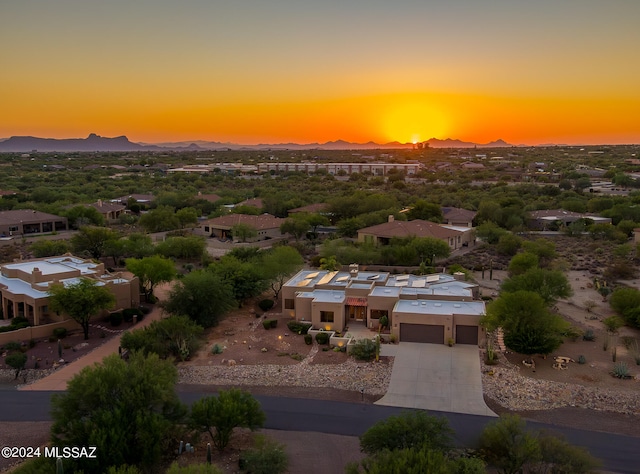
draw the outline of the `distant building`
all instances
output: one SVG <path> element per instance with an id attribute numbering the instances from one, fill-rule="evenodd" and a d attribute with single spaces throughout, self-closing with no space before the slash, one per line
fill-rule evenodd
<path id="1" fill-rule="evenodd" d="M 121 214 L 125 213 L 126 206 L 120 203 L 106 202 L 102 200 L 99 200 L 86 206 L 96 209 L 104 218 L 106 222 L 111 222 L 119 218 Z"/>
<path id="2" fill-rule="evenodd" d="M 246 241 L 250 242 L 281 237 L 280 227 L 285 220 L 268 214 L 256 215 L 234 214 L 229 214 L 200 222 L 199 227 L 200 233 L 210 237 L 227 240 L 233 239 L 233 235 L 232 231 L 233 227 L 239 224 L 243 224 L 254 228 L 257 232 L 257 236 Z"/>
<path id="3" fill-rule="evenodd" d="M 9 211 L 0 211 L 0 236 L 6 237 L 16 235 L 41 234 L 68 230 L 68 218 L 33 210 L 11 210 Z"/>
<path id="4" fill-rule="evenodd" d="M 389 216 L 388 222 L 358 230 L 358 241 L 372 243 L 378 245 L 388 245 L 393 238 L 398 237 L 429 237 L 442 240 L 448 244 L 451 250 L 455 250 L 474 243 L 473 232 L 471 228 L 443 225 L 418 219 L 409 221 L 399 221 L 394 219 L 393 216 Z"/>
<path id="5" fill-rule="evenodd" d="M 529 213 L 528 227 L 533 229 L 546 230 L 550 227 L 567 226 L 576 221 L 583 219 L 588 219 L 596 223 L 601 224 L 599 223 L 611 224 L 611 218 L 602 217 L 595 214 L 585 213 L 580 213 L 559 209 L 557 210 L 541 210 L 533 211 Z"/>
<path id="6" fill-rule="evenodd" d="M 473 227 L 473 220 L 478 212 L 460 208 L 450 207 L 442 207 L 443 218 L 445 224 L 453 226 L 466 227 Z"/>
<path id="7" fill-rule="evenodd" d="M 0 265 L 0 294 L 3 319 L 10 319 L 17 316 L 25 316 L 33 326 L 65 320 L 63 316 L 50 311 L 48 290 L 53 283 L 61 283 L 66 286 L 75 284 L 82 278 L 88 278 L 95 281 L 99 285 L 106 286 L 112 293 L 116 300 L 114 308 L 123 308 L 137 307 L 140 301 L 139 282 L 137 278 L 127 278 L 119 274 L 110 274 L 106 271 L 103 263 L 97 263 L 70 255 L 55 257 L 50 257 Z"/>
<path id="8" fill-rule="evenodd" d="M 352 163 L 348 162 L 342 163 L 338 162 L 330 163 L 313 162 L 297 163 L 269 162 L 271 163 L 262 163 L 257 166 L 260 173 L 274 172 L 278 173 L 283 172 L 295 172 L 314 173 L 323 170 L 332 175 L 336 175 L 341 172 L 346 173 L 348 175 L 355 173 L 368 173 L 377 176 L 386 176 L 390 170 L 402 171 L 407 176 L 415 175 L 421 170 L 422 165 L 418 163 L 401 164 L 395 163 Z"/>

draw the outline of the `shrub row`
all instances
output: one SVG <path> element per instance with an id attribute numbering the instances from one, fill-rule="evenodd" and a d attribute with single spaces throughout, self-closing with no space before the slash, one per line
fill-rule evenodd
<path id="1" fill-rule="evenodd" d="M 308 330 L 312 327 L 311 323 L 300 322 L 298 321 L 292 320 L 286 323 L 289 329 L 292 333 L 299 334 L 307 334 Z"/>
<path id="2" fill-rule="evenodd" d="M 264 329 L 276 328 L 278 320 L 276 319 L 266 319 L 262 322 Z"/>
<path id="3" fill-rule="evenodd" d="M 10 324 L 7 326 L 0 327 L 0 333 L 13 331 L 31 326 L 27 318 L 21 316 L 17 316 L 12 319 Z"/>

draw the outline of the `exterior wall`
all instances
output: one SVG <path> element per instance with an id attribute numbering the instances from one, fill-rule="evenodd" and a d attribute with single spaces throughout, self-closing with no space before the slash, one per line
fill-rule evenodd
<path id="1" fill-rule="evenodd" d="M 377 310 L 388 311 L 389 324 L 393 326 L 392 316 L 392 312 L 397 300 L 395 297 L 375 296 L 370 296 L 368 299 L 367 315 L 368 327 L 373 328 L 378 327 L 378 319 L 371 316 L 371 310 Z"/>
<path id="2" fill-rule="evenodd" d="M 345 325 L 345 321 L 344 302 L 335 303 L 321 302 L 312 302 L 311 320 L 313 327 L 319 328 L 323 328 L 328 331 L 334 331 L 343 332 Z M 322 322 L 320 312 L 323 311 L 334 311 L 334 319 L 333 323 L 327 322 Z"/>
<path id="3" fill-rule="evenodd" d="M 283 286 L 281 290 L 282 305 L 282 316 L 294 318 L 299 319 L 297 318 L 298 302 L 296 296 L 296 292 L 301 291 L 295 287 Z M 286 304 L 285 304 L 287 300 L 294 300 L 294 309 L 286 309 Z"/>
<path id="4" fill-rule="evenodd" d="M 14 331 L 10 331 L 5 333 L 0 333 L 0 346 L 12 341 L 27 341 L 33 339 L 39 339 L 46 338 L 53 335 L 53 330 L 60 327 L 63 327 L 70 331 L 73 330 L 79 330 L 80 326 L 77 322 L 71 319 L 60 322 L 37 326 L 29 327 Z"/>
<path id="5" fill-rule="evenodd" d="M 305 321 L 313 323 L 312 318 L 312 298 L 302 297 L 295 297 L 295 317 L 297 321 Z"/>

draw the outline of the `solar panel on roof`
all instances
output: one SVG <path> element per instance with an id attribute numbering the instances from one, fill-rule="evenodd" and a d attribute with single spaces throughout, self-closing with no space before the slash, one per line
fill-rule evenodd
<path id="1" fill-rule="evenodd" d="M 409 279 L 409 275 L 400 275 L 396 276 L 396 281 L 404 281 Z"/>
<path id="2" fill-rule="evenodd" d="M 426 285 L 426 280 L 424 279 L 417 279 L 419 280 L 414 280 L 411 285 L 412 287 L 417 288 L 424 288 Z"/>
<path id="3" fill-rule="evenodd" d="M 309 279 L 314 278 L 318 276 L 319 274 L 319 272 L 314 272 L 309 274 L 304 278 Z"/>
<path id="4" fill-rule="evenodd" d="M 336 282 L 343 282 L 349 279 L 351 277 L 347 276 L 343 276 L 338 278 L 337 277 Z"/>
<path id="5" fill-rule="evenodd" d="M 439 275 L 428 275 L 426 278 L 426 282 L 429 283 L 435 282 L 439 281 Z"/>
<path id="6" fill-rule="evenodd" d="M 311 279 L 306 279 L 299 282 L 295 285 L 300 287 L 308 285 L 311 281 Z"/>

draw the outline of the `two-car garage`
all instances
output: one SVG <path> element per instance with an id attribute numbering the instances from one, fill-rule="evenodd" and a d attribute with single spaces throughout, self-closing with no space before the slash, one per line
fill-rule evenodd
<path id="1" fill-rule="evenodd" d="M 403 342 L 413 342 L 424 343 L 445 344 L 445 326 L 441 325 L 406 323 L 400 323 L 400 335 L 399 340 Z M 466 325 L 455 325 L 455 344 L 465 344 L 478 345 L 478 326 Z"/>
<path id="2" fill-rule="evenodd" d="M 399 300 L 392 311 L 392 333 L 396 334 L 400 342 L 443 344 L 451 342 L 467 345 L 478 345 L 481 338 L 482 330 L 479 326 L 480 317 L 484 314 L 485 306 L 483 301 L 457 302 L 459 301 Z"/>

